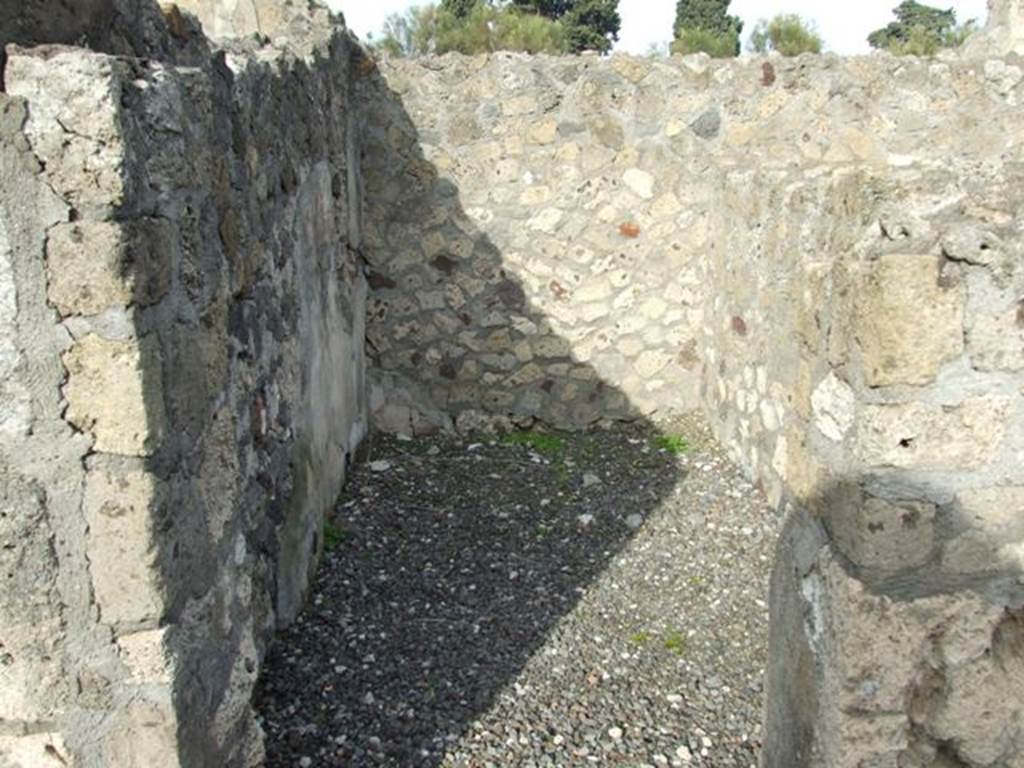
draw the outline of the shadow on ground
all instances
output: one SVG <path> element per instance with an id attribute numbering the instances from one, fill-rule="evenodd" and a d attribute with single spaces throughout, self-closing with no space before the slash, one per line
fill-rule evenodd
<path id="1" fill-rule="evenodd" d="M 276 642 L 267 659 L 255 703 L 267 735 L 268 764 L 435 766 L 452 762 L 450 751 L 516 682 L 518 675 L 685 476 L 673 435 L 662 434 L 617 388 L 575 357 L 486 234 L 476 230 L 460 203 L 457 187 L 422 156 L 420 134 L 396 93 L 373 71 L 362 86 L 369 113 L 364 128 L 368 265 L 371 288 L 368 354 L 378 374 L 417 388 L 422 411 L 455 415 L 469 411 L 518 429 L 502 439 L 437 437 L 434 442 L 376 438 L 368 463 L 357 469 L 326 536 L 328 551 L 307 610 Z M 513 349 L 523 342 L 531 345 L 543 374 L 521 377 Z M 567 440 L 543 424 L 579 429 L 602 425 Z M 410 230 L 435 247 L 409 253 Z M 490 756 L 494 765 L 520 764 L 500 748 Z M 576 674 L 585 689 L 593 672 L 581 659 Z M 545 717 L 514 725 L 521 738 Z M 673 651 L 671 637 L 657 639 L 663 653 Z M 403 320 L 401 336 L 393 335 L 395 313 Z M 646 629 L 621 630 L 646 641 Z M 602 759 L 621 763 L 610 751 Z M 549 290 L 564 290 L 555 279 Z"/>
<path id="2" fill-rule="evenodd" d="M 683 476 L 672 452 L 658 450 L 656 431 L 639 425 L 564 437 L 534 431 L 478 442 L 442 438 L 407 442 L 381 440 L 370 463 L 359 468 L 328 529 L 329 551 L 314 588 L 313 602 L 298 622 L 279 637 L 267 662 L 257 702 L 268 736 L 268 766 L 294 765 L 304 755 L 323 765 L 374 764 L 434 766 L 513 681 L 587 589 Z"/>

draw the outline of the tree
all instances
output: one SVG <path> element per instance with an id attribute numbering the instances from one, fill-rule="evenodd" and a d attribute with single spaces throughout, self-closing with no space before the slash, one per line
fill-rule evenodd
<path id="1" fill-rule="evenodd" d="M 453 15 L 458 18 L 463 18 L 467 17 L 478 3 L 478 0 L 442 0 L 441 5 L 441 9 Z"/>
<path id="2" fill-rule="evenodd" d="M 525 12 L 534 13 L 562 24 L 565 29 L 569 52 L 576 53 L 586 50 L 596 50 L 606 54 L 618 38 L 618 33 L 621 27 L 621 18 L 618 11 L 618 0 L 512 0 L 512 6 Z"/>
<path id="3" fill-rule="evenodd" d="M 957 24 L 955 10 L 943 10 L 919 3 L 914 0 L 905 0 L 893 10 L 897 20 L 871 33 L 868 38 L 869 45 L 877 49 L 883 49 L 899 55 L 914 55 L 925 56 L 934 55 L 939 49 L 959 46 L 975 29 L 973 19 L 962 26 Z"/>
<path id="4" fill-rule="evenodd" d="M 779 14 L 770 21 L 763 19 L 758 22 L 751 35 L 750 48 L 753 52 L 764 53 L 775 51 L 785 56 L 795 56 L 805 53 L 821 54 L 823 42 L 813 23 L 806 21 L 796 14 Z"/>
<path id="5" fill-rule="evenodd" d="M 562 24 L 539 15 L 526 13 L 509 6 L 496 6 L 476 1 L 464 16 L 459 16 L 454 9 L 429 5 L 411 8 L 404 14 L 392 14 L 385 22 L 382 39 L 371 42 L 371 47 L 390 56 L 415 56 L 453 52 L 471 54 L 501 50 L 521 51 L 531 53 L 565 53 L 568 49 L 567 34 Z"/>
<path id="6" fill-rule="evenodd" d="M 672 48 L 674 53 L 691 53 L 701 51 L 717 57 L 737 56 L 740 52 L 740 36 L 743 26 L 742 20 L 727 13 L 731 0 L 678 0 L 674 28 L 675 41 Z"/>

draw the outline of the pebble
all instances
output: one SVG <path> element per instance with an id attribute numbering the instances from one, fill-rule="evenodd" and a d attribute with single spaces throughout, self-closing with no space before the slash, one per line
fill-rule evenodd
<path id="1" fill-rule="evenodd" d="M 266 768 L 324 765 L 543 768 L 586 766 L 744 768 L 758 761 L 767 632 L 766 590 L 780 520 L 711 442 L 709 430 L 699 424 L 685 427 L 613 426 L 596 433 L 567 436 L 559 461 L 530 448 L 494 442 L 467 444 L 442 435 L 407 442 L 381 436 L 374 444 L 375 462 L 355 467 L 334 517 L 348 535 L 339 555 L 324 559 L 303 614 L 270 647 L 254 701 L 266 736 Z M 687 473 L 674 456 L 646 449 L 663 433 L 687 435 L 690 466 L 707 470 Z M 632 535 L 646 525 L 652 535 Z"/>

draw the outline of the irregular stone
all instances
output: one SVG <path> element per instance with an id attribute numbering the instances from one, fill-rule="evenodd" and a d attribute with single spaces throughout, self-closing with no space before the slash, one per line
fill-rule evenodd
<path id="1" fill-rule="evenodd" d="M 623 180 L 627 187 L 636 195 L 644 199 L 651 199 L 654 195 L 654 189 L 655 179 L 651 174 L 636 168 L 630 168 L 623 175 Z"/>
<path id="2" fill-rule="evenodd" d="M 666 367 L 671 361 L 671 357 L 665 353 L 651 350 L 644 352 L 638 357 L 634 363 L 634 367 L 638 375 L 645 379 L 649 379 L 656 375 Z"/>
<path id="3" fill-rule="evenodd" d="M 815 425 L 822 434 L 834 441 L 842 441 L 854 423 L 856 399 L 853 390 L 844 382 L 837 377 L 833 371 L 815 388 L 811 399 Z"/>
<path id="4" fill-rule="evenodd" d="M 717 108 L 711 108 L 704 112 L 695 120 L 691 123 L 690 128 L 698 137 L 708 140 L 716 138 L 720 131 L 722 121 L 720 113 Z"/>
<path id="5" fill-rule="evenodd" d="M 531 126 L 528 133 L 528 138 L 531 143 L 542 145 L 550 144 L 554 142 L 558 133 L 558 124 L 556 120 L 552 118 L 548 118 Z"/>

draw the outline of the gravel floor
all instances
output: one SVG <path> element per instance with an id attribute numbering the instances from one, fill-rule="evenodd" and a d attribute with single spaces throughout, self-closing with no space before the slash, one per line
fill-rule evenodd
<path id="1" fill-rule="evenodd" d="M 480 441 L 375 439 L 370 462 L 357 468 L 325 536 L 329 549 L 319 572 L 310 605 L 296 624 L 280 635 L 267 660 L 256 703 L 267 736 L 268 766 L 756 766 L 758 759 L 767 629 L 766 592 L 771 553 L 780 522 L 711 439 L 705 425 L 688 416 L 661 426 L 618 426 L 575 435 L 528 433 Z"/>

